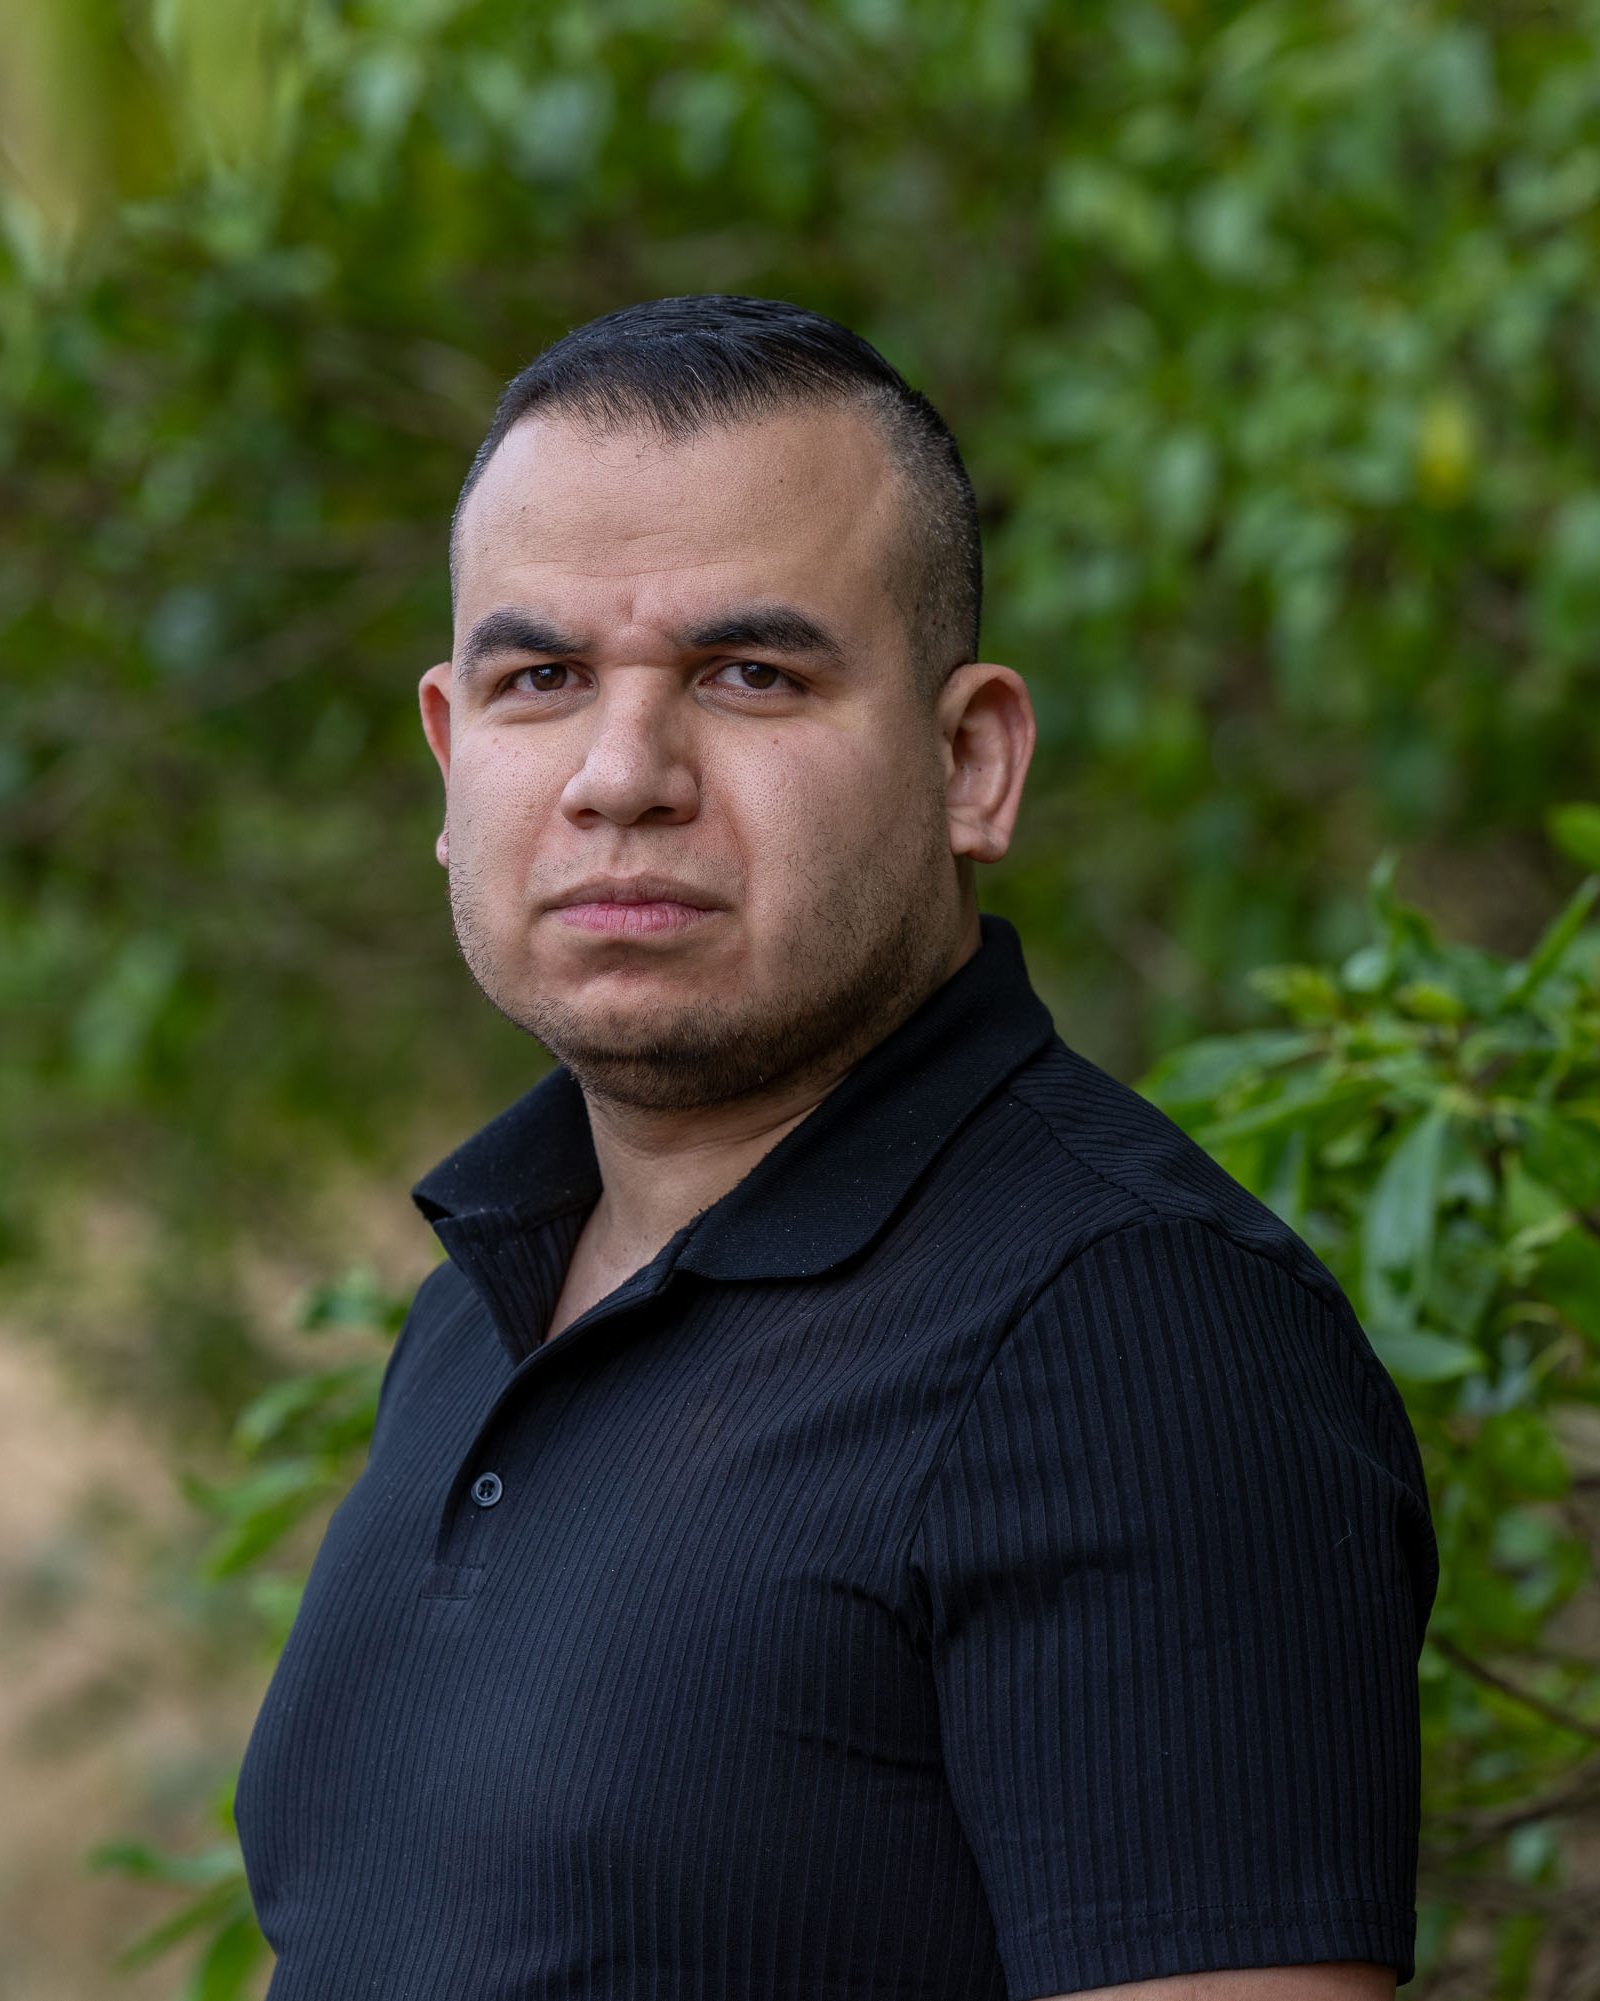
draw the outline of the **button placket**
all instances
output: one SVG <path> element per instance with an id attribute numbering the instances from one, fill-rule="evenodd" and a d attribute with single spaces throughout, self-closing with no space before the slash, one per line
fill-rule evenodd
<path id="1" fill-rule="evenodd" d="M 500 1504 L 513 1501 L 513 1490 L 525 1499 L 528 1473 L 581 1385 L 575 1371 L 565 1381 L 551 1376 L 543 1353 L 526 1361 L 504 1388 L 480 1426 L 462 1462 L 441 1529 L 426 1596 L 466 1596 L 480 1588 L 488 1555 L 515 1526 L 511 1519 L 522 1510 Z"/>

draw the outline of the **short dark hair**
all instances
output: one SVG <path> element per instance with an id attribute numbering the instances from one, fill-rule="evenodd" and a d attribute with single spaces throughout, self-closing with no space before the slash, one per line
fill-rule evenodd
<path id="1" fill-rule="evenodd" d="M 538 409 L 573 414 L 608 429 L 644 423 L 668 439 L 680 439 L 706 427 L 754 419 L 788 404 L 857 402 L 876 423 L 907 491 L 906 560 L 894 594 L 902 601 L 916 663 L 934 685 L 977 653 L 982 590 L 981 542 L 974 494 L 954 437 L 936 410 L 868 341 L 834 320 L 786 302 L 712 293 L 662 299 L 632 305 L 579 326 L 547 349 L 510 381 L 463 484 L 455 520 L 502 440 L 521 419 Z"/>

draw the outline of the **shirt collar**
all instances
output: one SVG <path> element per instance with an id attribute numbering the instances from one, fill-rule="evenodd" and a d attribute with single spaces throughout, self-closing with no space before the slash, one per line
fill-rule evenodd
<path id="1" fill-rule="evenodd" d="M 1015 1070 L 1052 1040 L 1052 1019 L 1030 986 L 1016 932 L 1002 920 L 984 917 L 980 949 L 906 1021 L 872 1051 L 734 1189 L 682 1231 L 651 1266 L 653 1292 L 674 1269 L 722 1281 L 818 1276 L 861 1251 L 877 1236 L 957 1127 Z M 499 1283 L 485 1285 L 484 1260 L 503 1271 L 508 1245 L 522 1241 L 512 1265 L 527 1281 L 529 1236 L 560 1217 L 576 1218 L 599 1198 L 600 1179 L 581 1090 L 569 1072 L 559 1068 L 434 1169 L 413 1191 L 415 1202 L 484 1296 L 514 1353 L 525 1354 L 542 1338 Z M 567 1254 L 578 1225 L 560 1233 Z"/>

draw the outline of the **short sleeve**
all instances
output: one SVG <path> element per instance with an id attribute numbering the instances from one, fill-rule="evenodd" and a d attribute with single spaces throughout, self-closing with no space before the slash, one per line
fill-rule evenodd
<path id="1" fill-rule="evenodd" d="M 912 1552 L 929 1624 L 948 1778 L 990 1902 L 1012 2001 L 1197 1971 L 1357 1959 L 1412 1972 L 1419 1791 L 1416 1659 L 1437 1573 L 1419 1460 L 1403 1407 L 1346 1309 L 1203 1224 L 1157 1222 L 1116 1232 L 1074 1260 L 1003 1339 L 938 1470 Z"/>

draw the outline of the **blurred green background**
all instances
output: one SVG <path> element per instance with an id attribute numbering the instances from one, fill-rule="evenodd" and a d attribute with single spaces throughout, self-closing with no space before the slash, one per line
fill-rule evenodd
<path id="1" fill-rule="evenodd" d="M 985 649 L 1029 675 L 1043 728 L 1022 838 L 986 898 L 1017 921 L 1066 1037 L 1127 1078 L 1192 1036 L 1247 1033 L 1271 1011 L 1252 970 L 1284 959 L 1343 960 L 1365 938 L 1364 882 L 1384 849 L 1447 934 L 1517 958 L 1579 879 L 1544 835 L 1548 808 L 1596 794 L 1600 613 L 1600 7 L 1591 0 L 769 0 L 0 0 L 0 1443 L 7 1517 L 0 1538 L 0 1998 L 171 1993 L 171 1974 L 114 1975 L 108 1957 L 146 1912 L 136 1887 L 81 1882 L 76 1857 L 124 1823 L 179 1841 L 235 1755 L 265 1668 L 242 1604 L 192 1583 L 196 1527 L 170 1493 L 171 1469 L 216 1473 L 239 1411 L 304 1359 L 306 1288 L 364 1262 L 384 1296 L 413 1282 L 432 1254 L 404 1205 L 405 1177 L 527 1083 L 540 1059 L 476 999 L 454 953 L 432 849 L 437 784 L 413 719 L 416 673 L 449 649 L 444 524 L 502 380 L 570 324 L 645 295 L 719 289 L 794 298 L 858 326 L 940 405 L 962 440 L 985 515 L 990 580 Z M 1546 1962 L 1498 1933 L 1447 1992 L 1538 1992 Z"/>

